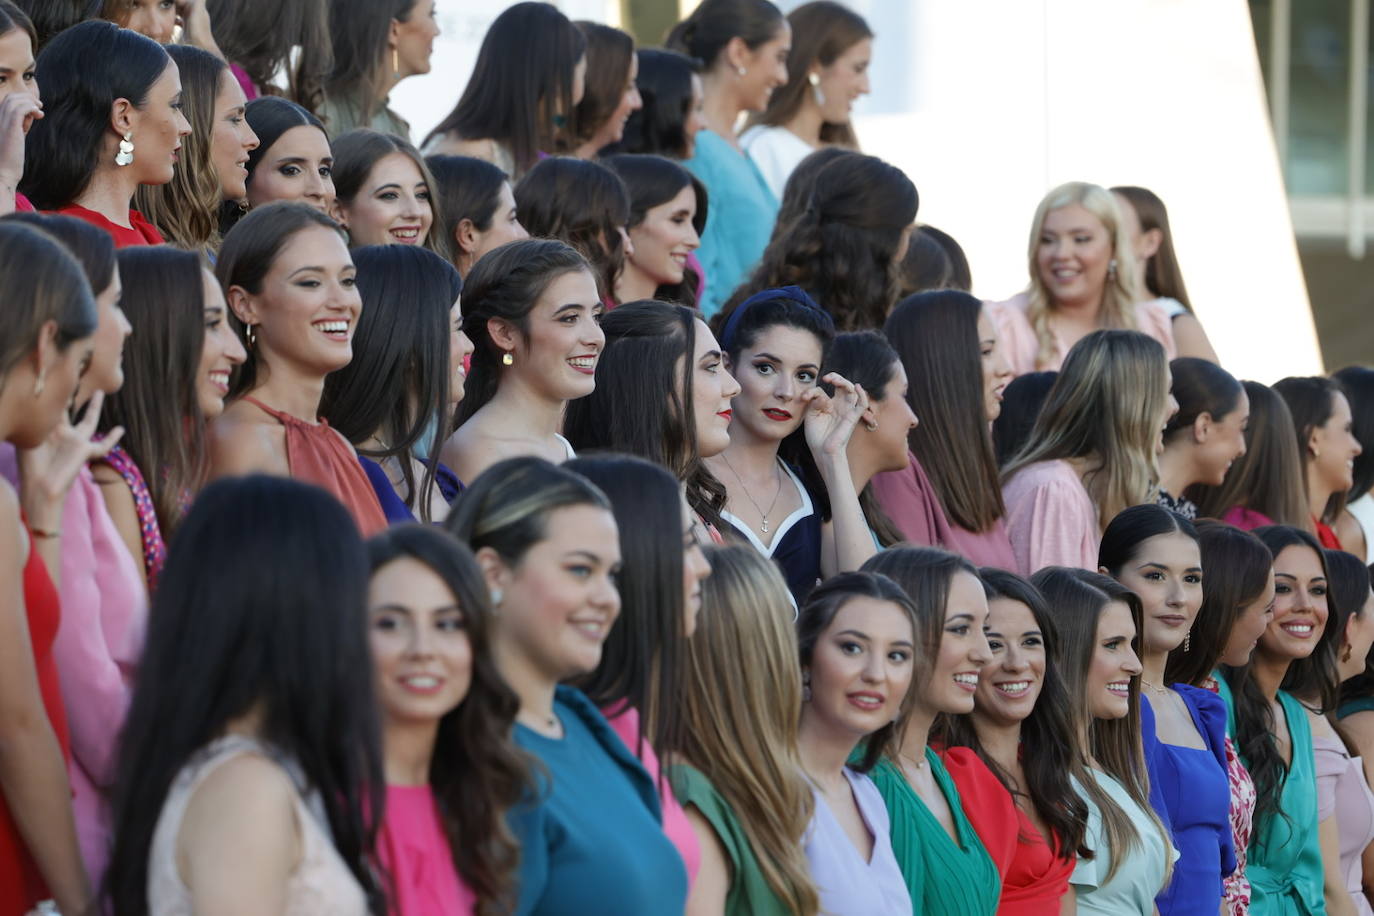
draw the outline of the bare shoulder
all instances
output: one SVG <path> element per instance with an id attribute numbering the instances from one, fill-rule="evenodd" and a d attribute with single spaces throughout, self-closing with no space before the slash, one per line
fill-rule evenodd
<path id="1" fill-rule="evenodd" d="M 223 415 L 210 424 L 209 436 L 212 476 L 217 478 L 259 472 L 289 477 L 289 468 L 285 453 L 285 432 L 279 422 L 248 404 L 237 402 L 228 406 Z"/>

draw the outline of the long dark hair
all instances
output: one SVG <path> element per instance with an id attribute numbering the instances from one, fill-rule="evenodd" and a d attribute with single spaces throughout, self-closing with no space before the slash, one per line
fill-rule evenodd
<path id="1" fill-rule="evenodd" d="M 122 737 L 113 813 L 115 841 L 108 873 L 108 894 L 116 914 L 134 916 L 148 913 L 148 869 L 154 833 L 175 778 L 198 751 L 225 733 L 231 723 L 251 712 L 261 713 L 257 737 L 299 767 L 304 789 L 316 794 L 327 816 L 327 826 L 345 866 L 367 893 L 372 913 L 381 914 L 386 905 L 368 856 L 385 800 L 379 728 L 371 677 L 366 628 L 367 555 L 352 518 L 337 501 L 318 488 L 284 478 L 256 475 L 217 481 L 202 492 L 174 540 L 151 608 L 147 640 Z"/>
<path id="2" fill-rule="evenodd" d="M 1172 392 L 1180 408 L 1166 424 L 1164 435 L 1166 444 L 1180 434 L 1189 431 L 1201 413 L 1208 413 L 1214 421 L 1220 421 L 1237 407 L 1244 389 L 1229 372 L 1212 362 L 1198 358 L 1182 357 L 1171 360 Z"/>
<path id="3" fill-rule="evenodd" d="M 1156 536 L 1178 533 L 1197 543 L 1199 539 L 1197 530 L 1193 523 L 1181 515 L 1158 504 L 1141 504 L 1126 508 L 1117 514 L 1106 527 L 1099 547 L 1098 565 L 1114 578 L 1118 578 L 1126 567 L 1137 559 L 1137 551 L 1143 542 Z"/>
<path id="4" fill-rule="evenodd" d="M 510 149 L 518 176 L 535 164 L 539 153 L 557 151 L 562 138 L 576 130 L 572 93 L 575 66 L 586 52 L 586 39 L 565 15 L 549 3 L 525 1 L 509 6 L 492 23 L 483 40 L 473 72 L 462 95 L 452 111 L 428 135 L 424 142 L 454 131 L 466 140 L 491 139 Z"/>
<path id="5" fill-rule="evenodd" d="M 1307 469 L 1312 457 L 1309 441 L 1314 431 L 1326 425 L 1334 412 L 1336 396 L 1344 393 L 1336 381 L 1322 376 L 1305 377 L 1287 377 L 1274 384 L 1273 389 L 1286 403 L 1293 420 L 1293 425 L 1302 470 L 1301 477 L 1304 495 L 1308 493 Z M 1331 521 L 1332 515 L 1324 509 L 1322 515 L 1322 521 Z"/>
<path id="6" fill-rule="evenodd" d="M 964 250 L 952 236 L 934 226 L 922 223 L 912 232 L 907 253 L 902 260 L 900 281 L 902 298 L 915 293 L 942 289 L 950 289 L 970 292 L 972 285 L 970 267 Z"/>
<path id="7" fill-rule="evenodd" d="M 590 263 L 602 300 L 614 297 L 614 283 L 625 261 L 621 232 L 630 220 L 630 199 L 624 183 L 615 172 L 598 163 L 563 156 L 546 158 L 533 167 L 515 186 L 514 195 L 523 224 L 532 236 L 559 239 L 576 249 Z"/>
<path id="8" fill-rule="evenodd" d="M 938 738 L 946 745 L 968 747 L 978 755 L 1009 792 L 1030 804 L 1048 829 L 1051 848 L 1059 858 L 1074 854 L 1091 859 L 1091 850 L 1086 850 L 1088 807 L 1073 786 L 1074 776 L 1082 785 L 1087 777 L 1074 726 L 1073 702 L 1055 660 L 1061 650 L 1056 622 L 1043 596 L 1029 581 L 1011 572 L 987 567 L 977 570 L 988 600 L 1004 599 L 1024 604 L 1030 611 L 1041 634 L 1046 660 L 1040 691 L 1032 711 L 1020 724 L 1021 756 L 1025 785 L 1019 787 L 983 747 L 973 721 L 978 714 L 940 717 Z"/>
<path id="9" fill-rule="evenodd" d="M 894 547 L 877 552 L 862 565 L 862 571 L 885 575 L 902 588 L 916 612 L 915 656 L 934 660 L 938 655 L 943 636 L 946 611 L 952 579 L 958 572 L 965 572 L 977 578 L 977 569 L 964 557 L 936 547 L 906 545 Z M 918 687 L 923 688 L 933 672 L 933 666 L 928 666 L 913 678 Z"/>
<path id="10" fill-rule="evenodd" d="M 641 48 L 637 53 L 639 68 L 636 84 L 641 96 L 642 108 L 631 113 L 626 122 L 622 140 L 606 149 L 602 153 L 656 154 L 679 160 L 685 159 L 693 140 L 686 135 L 686 123 L 693 101 L 692 76 L 700 70 L 700 62 L 674 51 Z"/>
<path id="11" fill-rule="evenodd" d="M 784 21 L 782 14 L 776 6 L 768 0 L 703 0 L 688 17 L 677 24 L 669 33 L 665 41 L 667 47 L 701 61 L 707 69 L 712 67 L 728 43 L 734 38 L 741 38 L 750 50 L 754 50 L 771 40 L 777 35 Z"/>
<path id="12" fill-rule="evenodd" d="M 268 152 L 286 132 L 296 127 L 307 126 L 317 128 L 328 144 L 328 134 L 319 118 L 303 106 L 287 99 L 273 96 L 266 96 L 249 101 L 245 109 L 245 119 L 259 139 L 259 145 L 249 152 L 248 161 L 245 166 L 248 172 L 245 185 L 251 188 L 257 169 Z M 220 210 L 220 234 L 225 235 L 248 210 L 242 201 L 225 201 Z M 332 171 L 332 156 L 329 165 Z"/>
<path id="13" fill-rule="evenodd" d="M 1353 434 L 1362 447 L 1362 453 L 1355 458 L 1353 473 L 1353 485 L 1347 494 L 1339 494 L 1345 503 L 1352 502 L 1362 497 L 1374 487 L 1374 369 L 1361 366 L 1350 366 L 1333 373 L 1332 377 L 1340 386 L 1350 403 L 1353 421 Z"/>
<path id="14" fill-rule="evenodd" d="M 664 468 L 638 457 L 611 454 L 575 458 L 562 466 L 590 480 L 608 497 L 620 532 L 622 561 L 617 580 L 622 609 L 604 644 L 599 666 L 591 673 L 578 679 L 575 684 L 599 707 L 612 716 L 629 708 L 639 712 L 638 757 L 646 741 L 661 757 L 682 747 L 682 707 L 676 696 L 686 664 L 686 614 L 682 584 L 684 559 L 681 484 Z"/>
<path id="15" fill-rule="evenodd" d="M 1244 609 L 1258 599 L 1266 587 L 1273 565 L 1273 556 L 1263 542 L 1252 533 L 1215 520 L 1203 519 L 1195 524 L 1203 567 L 1203 602 L 1191 630 L 1188 642 L 1169 653 L 1165 671 L 1165 684 L 1183 683 L 1202 687 L 1220 663 L 1232 630 Z"/>
<path id="16" fill-rule="evenodd" d="M 626 79 L 631 63 L 635 58 L 635 40 L 631 35 L 617 28 L 593 21 L 580 20 L 574 23 L 587 40 L 587 67 L 583 97 L 575 109 L 573 122 L 576 126 L 576 134 L 572 139 L 580 143 L 589 141 L 617 109 L 626 91 Z"/>
<path id="17" fill-rule="evenodd" d="M 500 168 L 484 160 L 463 156 L 438 155 L 428 157 L 424 160 L 433 181 L 431 201 L 435 211 L 435 227 L 431 228 L 431 238 L 441 223 L 449 237 L 451 259 L 456 266 L 459 252 L 453 236 L 463 220 L 468 220 L 476 231 L 484 232 L 491 228 L 500 198 L 501 188 L 509 178 Z"/>
<path id="18" fill-rule="evenodd" d="M 693 509 L 706 521 L 719 526 L 726 497 L 725 487 L 708 471 L 700 456 L 692 407 L 697 312 L 686 307 L 648 300 L 624 304 L 606 314 L 601 325 L 606 340 L 596 368 L 596 387 L 591 395 L 569 402 L 564 421 L 564 433 L 578 450 L 602 449 L 636 455 L 662 465 L 686 484 L 687 498 Z"/>
<path id="19" fill-rule="evenodd" d="M 16 17 L 12 11 L 8 16 L 15 21 L 16 25 L 3 28 L 4 33 L 17 26 L 28 32 L 34 45 L 33 50 L 35 54 L 59 33 L 82 21 L 96 17 L 100 12 L 101 0 L 15 0 L 13 6 L 22 17 Z"/>
<path id="20" fill-rule="evenodd" d="M 330 0 L 329 23 L 332 39 L 332 68 L 324 82 L 325 95 L 338 99 L 346 99 L 358 107 L 360 123 L 368 123 L 377 111 L 382 90 L 391 78 L 387 51 L 391 22 L 408 22 L 420 0 Z"/>
<path id="21" fill-rule="evenodd" d="M 601 163 L 620 177 L 628 194 L 629 212 L 626 229 L 632 230 L 643 222 L 649 210 L 670 202 L 685 188 L 692 188 L 695 199 L 695 212 L 692 218 L 693 226 L 699 236 L 704 232 L 708 208 L 707 191 L 699 179 L 681 166 L 661 156 L 620 154 L 604 157 Z M 699 277 L 694 269 L 687 265 L 682 281 L 674 285 L 657 287 L 653 298 L 695 307 Z"/>
<path id="22" fill-rule="evenodd" d="M 1285 401 L 1273 389 L 1255 381 L 1243 381 L 1242 385 L 1249 399 L 1250 411 L 1249 423 L 1245 431 L 1246 453 L 1233 463 L 1220 486 L 1194 485 L 1185 494 L 1199 506 L 1199 515 L 1220 518 L 1230 509 L 1239 506 L 1261 513 L 1277 524 L 1307 528 L 1310 522 L 1305 493 L 1305 476 L 1291 414 Z"/>
<path id="23" fill-rule="evenodd" d="M 464 285 L 464 326 L 474 345 L 464 398 L 458 410 L 458 426 L 470 418 L 496 394 L 500 378 L 502 352 L 491 339 L 487 323 L 494 318 L 504 320 L 516 326 L 524 336 L 529 334 L 529 315 L 551 283 L 565 274 L 590 270 L 584 258 L 575 250 L 562 242 L 548 239 L 527 239 L 510 243 L 488 253 L 472 267 Z"/>
<path id="24" fill-rule="evenodd" d="M 90 337 L 98 326 L 98 311 L 86 273 L 76 258 L 53 236 L 31 225 L 23 225 L 12 218 L 0 220 L 0 284 L 6 291 L 6 306 L 0 310 L 0 381 L 39 344 L 45 323 L 52 321 L 57 325 L 56 344 L 59 352 L 65 352 L 74 341 Z"/>
<path id="25" fill-rule="evenodd" d="M 752 276 L 734 292 L 725 308 L 727 312 L 757 290 L 794 284 L 805 289 L 834 316 L 838 328 L 849 330 L 881 327 L 895 301 L 900 263 L 896 259 L 901 239 L 916 217 L 918 202 L 917 189 L 900 170 L 874 157 L 854 154 L 824 166 L 817 175 L 809 205 L 788 224 L 780 223 Z"/>
<path id="26" fill-rule="evenodd" d="M 323 102 L 323 80 L 334 64 L 330 36 L 328 0 L 294 0 L 286 4 L 277 0 L 206 0 L 215 39 L 226 58 L 244 70 L 259 92 L 276 93 L 273 81 L 278 73 L 284 71 L 288 82 L 286 96 L 313 112 Z"/>
<path id="27" fill-rule="evenodd" d="M 912 601 L 900 585 L 880 572 L 866 570 L 855 572 L 843 572 L 829 579 L 812 590 L 799 610 L 796 626 L 800 663 L 804 670 L 810 666 L 817 643 L 844 605 L 856 598 L 866 598 L 895 604 L 907 617 L 913 628 L 913 642 L 919 641 L 922 622 Z M 851 765 L 859 772 L 867 773 L 895 746 L 918 678 L 914 676 L 902 703 L 902 714 L 866 737 L 861 759 Z"/>
<path id="28" fill-rule="evenodd" d="M 449 343 L 450 311 L 463 286 L 455 267 L 431 251 L 408 245 L 378 245 L 355 249 L 353 254 L 363 306 L 352 341 L 353 357 L 347 366 L 327 375 L 319 412 L 365 456 L 374 459 L 397 458 L 403 478 L 405 503 L 421 521 L 429 522 L 436 464 L 429 461 L 418 483 L 412 467 L 417 445 L 432 431 L 436 442 L 444 442 L 453 426 L 449 400 L 452 371 Z M 385 448 L 366 448 L 365 441 L 377 434 Z"/>
<path id="29" fill-rule="evenodd" d="M 997 461 L 999 468 L 1005 468 L 1013 457 L 1023 449 L 1029 440 L 1041 410 L 1057 378 L 1058 372 L 1046 370 L 1022 374 L 1011 380 L 1004 392 L 1001 412 L 992 425 L 992 433 Z"/>
<path id="30" fill-rule="evenodd" d="M 901 358 L 909 381 L 908 403 L 922 422 L 908 433 L 908 444 L 929 477 L 949 520 L 972 532 L 986 531 L 1006 513 L 986 414 L 978 325 L 983 303 L 967 293 L 950 290 L 915 294 L 897 303 L 882 328 Z"/>
<path id="31" fill-rule="evenodd" d="M 24 174 L 19 188 L 39 210 L 57 210 L 73 202 L 85 191 L 97 170 L 99 157 L 110 130 L 110 110 L 115 99 L 124 98 L 138 108 L 145 104 L 148 92 L 171 63 L 166 51 L 153 40 L 105 21 L 85 21 L 56 36 L 37 56 L 37 81 L 46 94 L 44 117 L 34 122 L 25 141 Z"/>
<path id="32" fill-rule="evenodd" d="M 425 566 L 445 584 L 462 612 L 464 629 L 471 651 L 471 681 L 464 699 L 440 719 L 428 775 L 455 868 L 477 897 L 477 913 L 486 916 L 508 913 L 513 909 L 519 848 L 505 815 L 528 792 L 530 776 L 526 757 L 511 743 L 511 733 L 520 702 L 497 668 L 491 644 L 494 615 L 484 577 L 471 551 L 449 534 L 427 525 L 409 524 L 391 527 L 372 537 L 367 544 L 372 574 L 395 560 L 409 558 Z"/>
<path id="33" fill-rule="evenodd" d="M 344 205 L 350 205 L 362 190 L 373 170 L 380 160 L 394 153 L 401 153 L 412 161 L 427 189 L 432 215 L 432 223 L 423 246 L 446 259 L 451 259 L 452 240 L 441 209 L 435 199 L 435 181 L 425 161 L 415 147 L 407 140 L 391 134 L 365 128 L 356 128 L 336 137 L 331 145 L 335 157 L 333 172 L 337 200 Z"/>

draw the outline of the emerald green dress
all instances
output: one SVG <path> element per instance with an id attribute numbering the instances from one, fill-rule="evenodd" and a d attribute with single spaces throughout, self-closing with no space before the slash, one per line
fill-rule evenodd
<path id="1" fill-rule="evenodd" d="M 1001 889 L 1001 880 L 995 865 L 964 812 L 957 788 L 937 754 L 928 747 L 925 752 L 927 763 L 950 808 L 958 837 L 957 844 L 910 786 L 900 768 L 885 758 L 869 774 L 879 789 L 890 815 L 892 846 L 911 895 L 915 914 L 930 916 L 993 916 L 997 911 Z"/>
<path id="2" fill-rule="evenodd" d="M 694 807 L 711 825 L 731 865 L 731 884 L 725 901 L 724 916 L 791 916 L 791 910 L 779 899 L 766 880 L 747 834 L 729 803 L 716 789 L 703 773 L 690 765 L 680 764 L 671 767 L 669 774 L 674 793 L 683 808 Z"/>

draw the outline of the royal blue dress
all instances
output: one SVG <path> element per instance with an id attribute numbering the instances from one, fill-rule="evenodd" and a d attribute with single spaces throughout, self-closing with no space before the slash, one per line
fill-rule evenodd
<path id="1" fill-rule="evenodd" d="M 359 454 L 358 460 L 375 492 L 388 524 L 405 523 L 419 521 L 396 491 L 386 473 L 379 463 Z M 452 470 L 440 462 L 435 471 L 435 483 L 446 502 L 451 504 L 464 487 Z"/>

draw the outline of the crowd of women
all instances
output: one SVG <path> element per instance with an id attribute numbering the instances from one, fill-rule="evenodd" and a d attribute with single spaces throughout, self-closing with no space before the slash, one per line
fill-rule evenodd
<path id="1" fill-rule="evenodd" d="M 1262 384 L 1229 375 L 1190 307 L 1162 202 L 1147 189 L 1072 183 L 1048 191 L 1030 220 L 1027 290 L 1006 301 L 980 301 L 957 241 L 917 219 L 917 188 L 900 170 L 860 151 L 849 111 L 867 90 L 875 36 L 852 9 L 815 0 L 784 16 L 768 0 L 705 0 L 656 47 L 530 1 L 498 15 L 454 109 L 417 147 L 387 97 L 398 81 L 427 73 L 438 25 L 432 0 L 0 0 L 0 569 L 0 913 L 133 914 L 835 914 L 1270 916 L 1374 913 L 1374 594 L 1367 562 L 1374 530 L 1374 368 Z"/>

